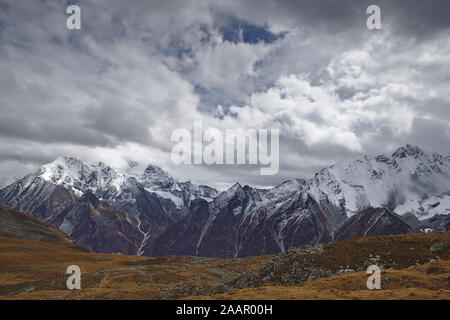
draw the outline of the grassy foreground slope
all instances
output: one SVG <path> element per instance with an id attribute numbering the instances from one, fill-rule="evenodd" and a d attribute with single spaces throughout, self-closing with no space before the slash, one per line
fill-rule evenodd
<path id="1" fill-rule="evenodd" d="M 444 233 L 396 235 L 350 239 L 332 244 L 321 245 L 310 248 L 289 251 L 270 260 L 261 268 L 235 280 L 233 284 L 234 290 L 221 294 L 206 296 L 189 297 L 188 299 L 301 299 L 441 299 L 450 300 L 450 232 Z M 366 284 L 369 275 L 366 273 L 367 267 L 374 264 L 382 268 L 381 279 L 381 290 L 368 290 Z"/>
<path id="2" fill-rule="evenodd" d="M 76 248 L 69 248 L 42 242 L 17 239 L 0 239 L 0 299 L 176 299 L 192 295 L 207 295 L 222 290 L 223 285 L 242 275 L 248 271 L 257 269 L 271 257 L 265 257 L 238 259 L 217 259 L 190 257 L 173 257 L 152 258 L 83 252 Z M 66 285 L 66 268 L 73 263 L 81 268 L 81 290 L 67 290 Z"/>
<path id="3" fill-rule="evenodd" d="M 256 271 L 250 272 L 237 280 L 232 284 L 236 288 L 259 287 L 270 284 L 278 284 L 286 286 L 293 286 L 303 284 L 304 282 L 346 273 L 365 272 L 369 266 L 376 265 L 383 269 L 390 269 L 399 270 L 414 266 L 425 264 L 437 260 L 450 260 L 450 232 L 443 233 L 395 235 L 377 236 L 349 239 L 335 243 L 325 244 L 303 249 L 291 250 L 278 256 L 264 264 L 264 266 Z"/>
<path id="4" fill-rule="evenodd" d="M 8 208 L 0 203 L 0 238 L 14 238 L 32 240 L 41 241 L 56 244 L 67 247 L 76 247 L 73 241 L 63 232 L 56 228 L 46 224 L 31 216 Z"/>
<path id="5" fill-rule="evenodd" d="M 297 286 L 266 285 L 259 288 L 252 288 L 238 289 L 227 293 L 207 296 L 188 297 L 188 299 L 231 300 L 262 300 L 269 299 L 292 300 L 329 300 L 342 299 L 365 300 L 423 300 L 427 299 L 440 300 L 450 300 L 450 261 L 444 260 L 400 270 L 384 270 L 381 277 L 382 281 L 381 290 L 368 290 L 366 286 L 368 275 L 364 272 L 346 274 L 310 281 Z"/>

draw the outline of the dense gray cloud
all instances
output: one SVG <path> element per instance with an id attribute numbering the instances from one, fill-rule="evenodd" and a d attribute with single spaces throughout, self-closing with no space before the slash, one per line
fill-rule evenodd
<path id="1" fill-rule="evenodd" d="M 61 155 L 69 155 L 88 161 L 101 160 L 120 167 L 130 160 L 159 164 L 181 179 L 192 179 L 224 188 L 238 181 L 260 186 L 274 185 L 289 178 L 310 176 L 319 169 L 345 158 L 392 151 L 404 143 L 415 143 L 429 150 L 449 154 L 450 82 L 450 7 L 449 1 L 328 0 L 170 1 L 120 0 L 73 1 L 82 8 L 82 31 L 70 31 L 65 28 L 67 3 L 55 0 L 37 1 L 0 0 L 0 175 L 22 175 Z M 170 160 L 171 134 L 177 128 L 191 128 L 195 119 L 222 130 L 237 128 L 280 128 L 280 172 L 274 176 L 260 176 L 257 166 L 174 166 Z M 383 30 L 370 31 L 366 27 L 366 9 L 371 3 L 381 6 Z"/>

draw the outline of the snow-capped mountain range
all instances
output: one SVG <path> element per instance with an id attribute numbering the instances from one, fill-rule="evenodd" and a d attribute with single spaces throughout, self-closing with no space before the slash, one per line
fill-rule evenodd
<path id="1" fill-rule="evenodd" d="M 293 248 L 344 239 L 348 237 L 395 233 L 440 231 L 449 229 L 450 197 L 450 157 L 424 151 L 416 146 L 407 145 L 390 154 L 345 161 L 322 170 L 309 180 L 297 179 L 289 180 L 271 189 L 259 189 L 237 184 L 221 193 L 213 188 L 189 182 L 179 182 L 159 167 L 150 165 L 143 172 L 136 163 L 130 163 L 128 168 L 121 170 L 113 169 L 104 163 L 88 164 L 73 158 L 60 158 L 42 167 L 36 172 L 14 182 L 0 190 L 0 202 L 8 206 L 28 213 L 58 227 L 80 244 L 95 251 L 156 256 L 171 254 L 230 257 L 277 253 Z"/>
<path id="2" fill-rule="evenodd" d="M 52 225 L 56 226 L 65 232 L 80 244 L 95 251 L 131 254 L 141 254 L 142 247 L 155 239 L 170 225 L 188 214 L 191 202 L 197 199 L 209 201 L 218 196 L 219 192 L 213 188 L 188 181 L 184 182 L 176 181 L 164 170 L 156 166 L 149 165 L 143 171 L 139 172 L 137 163 L 132 163 L 124 170 L 114 169 L 104 163 L 87 164 L 71 157 L 61 157 L 32 173 L 0 190 L 0 202 L 10 207 L 30 214 Z"/>
<path id="3" fill-rule="evenodd" d="M 128 197 L 126 185 L 133 179 L 143 186 L 147 191 L 155 193 L 164 198 L 170 199 L 179 207 L 183 206 L 186 195 L 191 197 L 188 199 L 203 198 L 210 200 L 218 195 L 218 191 L 207 186 L 200 185 L 190 182 L 180 182 L 176 181 L 164 170 L 157 166 L 148 165 L 142 173 L 137 170 L 138 164 L 135 162 L 130 162 L 125 170 L 118 170 L 113 168 L 102 162 L 95 163 L 90 165 L 71 157 L 60 157 L 54 161 L 41 167 L 35 175 L 50 183 L 72 189 L 76 194 L 81 195 L 89 190 L 101 200 L 115 200 Z"/>
<path id="4" fill-rule="evenodd" d="M 387 207 L 400 215 L 412 213 L 420 220 L 424 220 L 437 214 L 450 212 L 450 157 L 424 151 L 416 146 L 407 145 L 398 149 L 391 155 L 382 155 L 372 158 L 366 157 L 354 160 L 346 161 L 322 170 L 309 183 L 309 193 L 317 200 L 327 197 L 336 207 L 343 203 L 348 217 L 367 208 Z"/>

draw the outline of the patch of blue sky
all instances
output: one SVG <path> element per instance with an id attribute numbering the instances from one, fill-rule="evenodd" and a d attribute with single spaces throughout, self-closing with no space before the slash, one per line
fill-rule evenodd
<path id="1" fill-rule="evenodd" d="M 242 42 L 246 43 L 255 44 L 261 42 L 267 43 L 271 43 L 285 36 L 287 32 L 276 33 L 278 34 L 273 33 L 269 30 L 268 26 L 260 26 L 249 23 L 243 20 L 237 19 L 232 19 L 229 24 L 218 28 L 221 33 L 224 41 L 230 41 L 236 43 Z"/>

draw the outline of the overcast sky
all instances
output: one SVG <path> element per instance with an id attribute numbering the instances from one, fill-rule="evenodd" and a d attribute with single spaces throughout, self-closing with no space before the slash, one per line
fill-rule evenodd
<path id="1" fill-rule="evenodd" d="M 88 162 L 102 160 L 114 167 L 123 167 L 129 160 L 160 165 L 179 179 L 189 179 L 223 188 L 237 182 L 260 186 L 275 185 L 289 178 L 309 178 L 319 169 L 346 158 L 370 154 L 390 153 L 405 143 L 416 144 L 427 150 L 450 155 L 450 0 L 428 0 L 381 1 L 307 0 L 192 1 L 104 0 L 86 1 L 0 0 L 0 176 L 23 175 L 60 156 L 73 156 Z M 174 129 L 191 127 L 196 119 L 221 130 L 237 128 L 280 129 L 280 172 L 273 176 L 260 176 L 258 167 L 242 166 L 176 166 L 171 162 L 170 153 L 174 143 L 169 139 Z M 66 7 L 75 3 L 81 7 L 81 30 L 67 30 L 66 25 Z M 366 9 L 372 3 L 381 7 L 382 30 L 368 30 Z"/>

